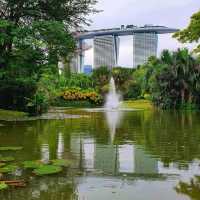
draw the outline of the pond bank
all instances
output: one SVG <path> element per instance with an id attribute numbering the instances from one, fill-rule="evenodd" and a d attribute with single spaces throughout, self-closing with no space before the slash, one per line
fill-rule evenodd
<path id="1" fill-rule="evenodd" d="M 24 121 L 28 120 L 47 119 L 58 119 L 75 118 L 79 118 L 82 116 L 78 115 L 73 115 L 65 113 L 66 112 L 64 111 L 70 107 L 52 107 L 48 112 L 40 116 L 33 117 L 29 117 L 28 113 L 16 111 L 0 109 L 0 121 Z M 144 100 L 130 100 L 122 102 L 122 106 L 123 108 L 127 108 L 143 110 L 153 110 L 153 104 L 150 102 L 152 101 Z M 69 108 L 71 109 L 73 108 L 71 107 Z"/>
<path id="2" fill-rule="evenodd" d="M 0 120 L 13 120 L 23 118 L 28 117 L 28 114 L 24 112 L 15 111 L 11 110 L 8 110 L 0 109 Z"/>
<path id="3" fill-rule="evenodd" d="M 153 103 L 151 101 L 147 100 L 127 100 L 129 101 L 125 101 L 122 103 L 122 107 L 125 108 L 137 109 L 142 110 L 153 110 L 154 108 Z"/>

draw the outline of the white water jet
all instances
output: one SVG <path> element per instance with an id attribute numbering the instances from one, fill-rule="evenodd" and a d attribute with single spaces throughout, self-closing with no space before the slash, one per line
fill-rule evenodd
<path id="1" fill-rule="evenodd" d="M 115 85 L 115 81 L 114 80 L 112 76 L 109 84 L 109 92 L 107 96 L 106 97 L 106 102 L 105 107 L 106 109 L 111 110 L 119 108 L 120 102 L 120 96 L 121 95 L 117 94 Z"/>
<path id="2" fill-rule="evenodd" d="M 111 142 L 112 144 L 113 142 L 115 137 L 116 129 L 119 126 L 121 117 L 121 113 L 119 109 L 120 103 L 120 96 L 116 91 L 115 81 L 114 80 L 112 76 L 109 85 L 109 92 L 106 97 L 106 102 L 104 108 L 106 112 L 105 112 L 108 125 L 110 130 Z"/>

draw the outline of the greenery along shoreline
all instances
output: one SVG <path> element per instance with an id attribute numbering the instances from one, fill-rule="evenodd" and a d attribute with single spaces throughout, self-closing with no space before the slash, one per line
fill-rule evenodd
<path id="1" fill-rule="evenodd" d="M 77 51 L 75 39 L 72 34 L 72 30 L 81 29 L 81 25 L 88 25 L 90 21 L 88 21 L 87 16 L 98 11 L 94 8 L 98 1 L 94 0 L 81 1 L 77 0 L 67 1 L 52 0 L 51 2 L 44 1 L 38 1 L 33 4 L 31 0 L 15 1 L 5 0 L 1 7 L 0 20 L 0 108 L 10 110 L 16 110 L 26 112 L 32 115 L 39 115 L 47 111 L 50 106 L 60 106 L 73 105 L 77 106 L 79 104 L 87 106 L 100 106 L 104 104 L 105 95 L 108 91 L 110 76 L 114 77 L 117 89 L 125 100 L 130 99 L 134 100 L 141 99 L 151 100 L 155 105 L 164 109 L 200 109 L 200 57 L 199 59 L 200 45 L 195 49 L 195 53 L 191 53 L 186 49 L 179 49 L 173 53 L 165 49 L 159 58 L 151 57 L 145 64 L 134 69 L 130 69 L 115 67 L 109 70 L 106 65 L 94 70 L 91 75 L 77 74 L 71 73 L 70 62 L 71 59 Z M 183 43 L 190 42 L 198 42 L 200 38 L 200 11 L 192 15 L 190 25 L 185 29 L 176 33 L 174 36 Z M 59 73 L 58 64 L 61 60 L 64 65 L 61 76 Z"/>
<path id="2" fill-rule="evenodd" d="M 171 52 L 167 50 L 163 51 L 160 58 L 150 57 L 147 63 L 135 69 L 129 69 L 118 67 L 116 67 L 110 70 L 105 66 L 95 69 L 91 75 L 79 74 L 75 74 L 63 75 L 55 74 L 49 70 L 43 73 L 37 83 L 37 89 L 32 98 L 25 97 L 24 94 L 25 91 L 30 95 L 30 91 L 23 90 L 23 88 L 2 85 L 0 88 L 0 108 L 19 110 L 27 112 L 31 114 L 41 114 L 47 111 L 50 106 L 95 107 L 103 106 L 105 97 L 109 89 L 109 81 L 112 75 L 113 76 L 116 84 L 116 88 L 124 100 L 141 100 L 145 99 L 151 101 L 154 105 L 163 109 L 175 109 L 198 110 L 200 107 L 200 59 L 193 57 L 191 53 L 186 49 L 180 49 L 174 52 Z M 8 94 L 5 90 L 8 91 L 12 90 L 13 92 Z"/>

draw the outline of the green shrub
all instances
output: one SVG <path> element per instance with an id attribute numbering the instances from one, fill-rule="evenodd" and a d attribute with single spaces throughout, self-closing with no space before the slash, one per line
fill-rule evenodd
<path id="1" fill-rule="evenodd" d="M 125 99 L 136 99 L 140 97 L 141 93 L 141 88 L 139 84 L 133 82 L 129 84 L 127 89 L 124 91 L 124 95 L 123 95 Z"/>
<path id="2" fill-rule="evenodd" d="M 65 91 L 60 94 L 60 97 L 67 101 L 88 101 L 92 103 L 93 104 L 98 105 L 102 103 L 102 98 L 95 90 L 91 89 L 84 89 L 86 90 L 79 88 L 75 87 L 73 88 L 66 88 Z"/>
<path id="3" fill-rule="evenodd" d="M 27 105 L 28 111 L 31 115 L 39 115 L 47 111 L 49 106 L 49 100 L 45 93 L 42 91 L 37 91 L 37 92 L 29 102 Z"/>

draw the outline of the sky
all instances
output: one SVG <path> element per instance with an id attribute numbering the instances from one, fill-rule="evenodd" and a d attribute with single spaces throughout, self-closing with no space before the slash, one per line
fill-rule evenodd
<path id="1" fill-rule="evenodd" d="M 93 22 L 90 27 L 85 28 L 89 30 L 95 29 L 108 28 L 120 27 L 122 24 L 126 25 L 131 24 L 135 25 L 140 26 L 147 24 L 166 26 L 173 28 L 183 29 L 189 24 L 190 18 L 193 13 L 197 12 L 200 8 L 200 0 L 139 0 L 99 0 L 99 2 L 96 6 L 97 9 L 102 10 L 102 12 L 89 17 Z M 132 39 L 131 35 L 126 37 L 120 37 L 120 54 L 118 66 L 131 67 L 133 62 L 132 47 Z M 191 49 L 193 48 L 195 44 L 183 44 L 179 43 L 176 39 L 172 38 L 171 34 L 166 34 L 162 35 L 159 35 L 158 50 L 158 56 L 163 49 L 175 50 L 180 47 L 187 47 Z M 85 60 L 85 64 L 93 64 L 93 49 L 86 52 Z M 89 44 L 92 44 L 92 41 L 88 41 Z"/>

